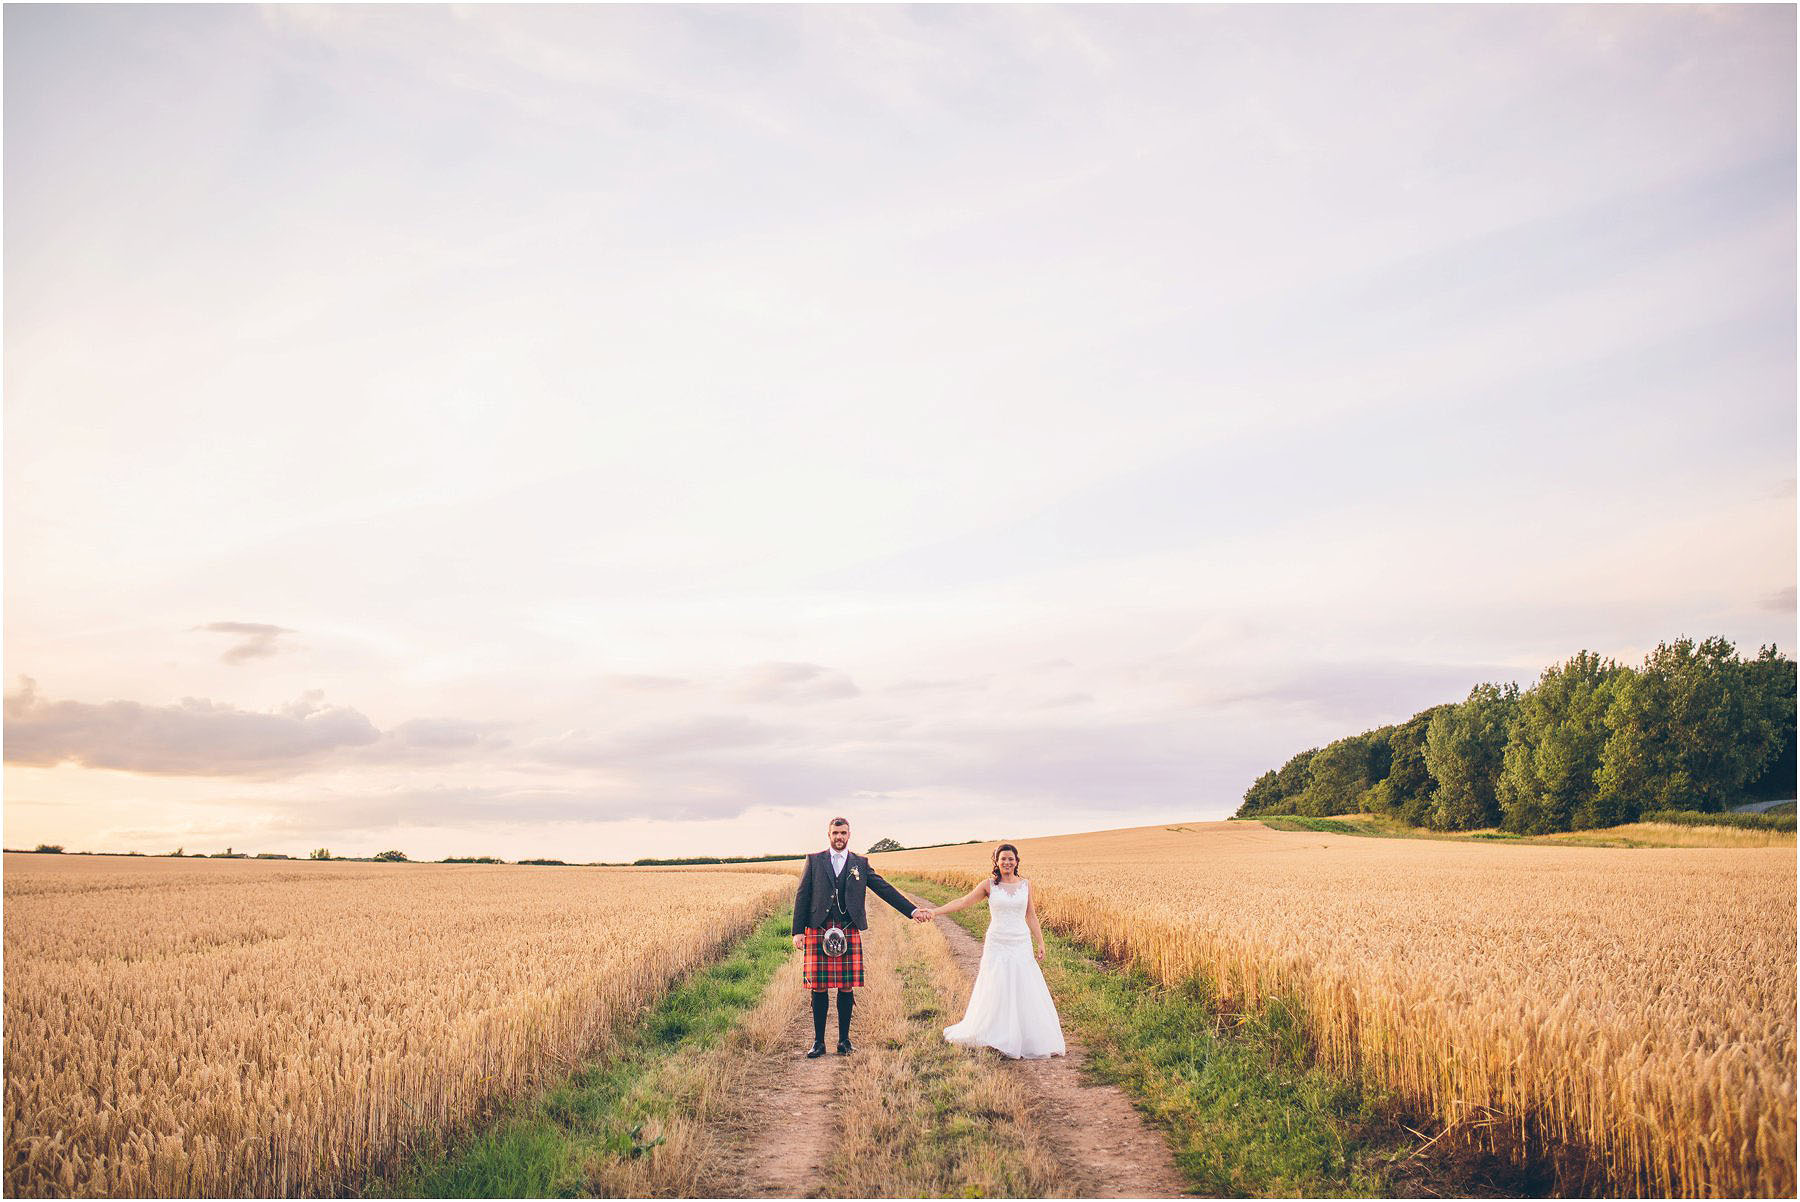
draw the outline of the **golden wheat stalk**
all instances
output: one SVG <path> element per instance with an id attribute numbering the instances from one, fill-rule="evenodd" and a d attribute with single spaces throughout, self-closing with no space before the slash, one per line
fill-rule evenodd
<path id="1" fill-rule="evenodd" d="M 770 875 L 468 865 L 286 864 L 9 856 L 6 865 L 5 1051 L 6 1187 L 20 1196 L 320 1195 L 339 1192 L 389 1165 L 423 1132 L 453 1129 L 607 1046 L 619 1023 L 757 919 L 792 885 Z"/>

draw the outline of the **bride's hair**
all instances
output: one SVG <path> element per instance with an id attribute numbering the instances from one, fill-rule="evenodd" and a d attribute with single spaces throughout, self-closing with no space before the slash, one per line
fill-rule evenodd
<path id="1" fill-rule="evenodd" d="M 1015 855 L 1015 875 L 1017 875 L 1020 864 L 1018 849 L 1010 843 L 1003 843 L 996 848 L 993 854 L 993 881 L 998 884 L 1001 880 L 1001 871 L 999 867 L 999 859 L 1001 852 L 1010 851 Z"/>

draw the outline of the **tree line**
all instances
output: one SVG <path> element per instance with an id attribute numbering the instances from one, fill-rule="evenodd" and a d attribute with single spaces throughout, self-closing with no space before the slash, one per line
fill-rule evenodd
<path id="1" fill-rule="evenodd" d="M 1255 780 L 1237 815 L 1288 814 L 1315 817 L 1368 811 L 1439 831 L 1499 827 L 1522 835 L 1604 827 L 1638 820 L 1645 812 L 1671 810 L 1717 812 L 1740 802 L 1794 797 L 1796 664 L 1770 644 L 1748 661 L 1722 636 L 1696 642 L 1686 637 L 1658 645 L 1636 669 L 1586 650 L 1548 669 L 1522 694 L 1514 682 L 1477 684 L 1463 701 L 1432 706 L 1409 719 L 1301 752 Z"/>

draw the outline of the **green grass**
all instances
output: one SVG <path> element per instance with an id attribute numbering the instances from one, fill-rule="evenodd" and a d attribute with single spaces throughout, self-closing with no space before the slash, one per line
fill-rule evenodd
<path id="1" fill-rule="evenodd" d="M 1297 1010 L 1281 1003 L 1253 1013 L 1226 1013 L 1201 981 L 1170 991 L 1139 971 L 1103 963 L 1079 945 L 1047 929 L 1045 973 L 1066 1029 L 1078 1035 L 1089 1051 L 1090 1067 L 1100 1078 L 1123 1087 L 1140 1108 L 1167 1131 L 1176 1162 L 1194 1192 L 1218 1196 L 1370 1196 L 1394 1192 L 1397 1166 L 1418 1144 L 1397 1125 L 1392 1100 L 1310 1065 L 1310 1046 Z M 903 876 L 901 886 L 940 903 L 959 895 L 947 886 Z M 986 933 L 987 909 L 980 905 L 951 916 L 979 939 Z"/>
<path id="2" fill-rule="evenodd" d="M 1796 819 L 1791 805 L 1784 807 L 1773 807 L 1767 812 L 1707 812 L 1687 810 L 1666 810 L 1645 812 L 1639 821 L 1691 826 L 1718 826 L 1745 829 L 1793 832 L 1796 828 Z"/>
<path id="3" fill-rule="evenodd" d="M 1527 835 L 1495 830 L 1464 832 L 1435 831 L 1405 824 L 1390 818 L 1351 818 L 1290 815 L 1259 815 L 1231 821 L 1259 822 L 1274 830 L 1286 832 L 1310 832 L 1381 838 L 1495 842 L 1560 846 L 1622 847 L 1655 847 L 1667 844 L 1613 833 L 1616 828 L 1601 828 L 1552 836 Z M 1749 814 L 1661 811 L 1645 813 L 1638 821 L 1782 831 L 1794 830 L 1793 814 Z"/>
<path id="4" fill-rule="evenodd" d="M 1264 815 L 1243 821 L 1258 821 L 1278 831 L 1307 831 L 1369 837 L 1398 838 L 1450 838 L 1459 837 L 1452 834 L 1428 831 L 1410 827 L 1398 822 L 1376 819 L 1355 819 L 1285 815 Z"/>
<path id="5" fill-rule="evenodd" d="M 423 1150 L 393 1177 L 368 1183 L 364 1195 L 396 1197 L 573 1197 L 588 1193 L 583 1166 L 599 1158 L 629 1158 L 647 1150 L 642 1133 L 647 1122 L 664 1116 L 678 1102 L 657 1086 L 658 1073 L 682 1052 L 709 1047 L 758 1001 L 777 970 L 790 960 L 789 915 L 784 907 L 769 916 L 719 960 L 692 973 L 664 995 L 622 1039 L 619 1053 L 583 1067 L 544 1093 L 521 1101 L 461 1140 Z"/>

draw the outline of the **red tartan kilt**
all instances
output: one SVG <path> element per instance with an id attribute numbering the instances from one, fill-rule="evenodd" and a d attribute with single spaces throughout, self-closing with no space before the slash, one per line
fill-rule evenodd
<path id="1" fill-rule="evenodd" d="M 864 981 L 862 947 L 859 931 L 851 925 L 844 928 L 847 936 L 848 945 L 843 955 L 836 957 L 825 956 L 822 946 L 822 929 L 807 927 L 804 932 L 803 955 L 803 984 L 809 991 L 862 988 Z"/>

